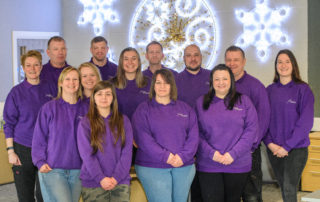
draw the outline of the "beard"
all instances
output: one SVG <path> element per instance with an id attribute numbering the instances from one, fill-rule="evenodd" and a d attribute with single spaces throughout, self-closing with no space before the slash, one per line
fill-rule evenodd
<path id="1" fill-rule="evenodd" d="M 194 68 L 190 67 L 191 66 L 186 66 L 186 69 L 192 71 L 192 72 L 196 72 L 200 70 L 201 66 L 200 64 L 199 66 L 198 66 Z"/>

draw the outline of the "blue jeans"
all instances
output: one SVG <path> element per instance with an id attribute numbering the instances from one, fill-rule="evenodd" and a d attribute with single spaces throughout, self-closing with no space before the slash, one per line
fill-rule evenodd
<path id="1" fill-rule="evenodd" d="M 143 186 L 147 196 L 149 202 L 186 202 L 188 197 L 189 190 L 195 174 L 195 166 L 191 165 L 177 168 L 153 168 L 135 165 L 135 169 L 138 177 Z"/>
<path id="2" fill-rule="evenodd" d="M 38 172 L 41 190 L 44 202 L 78 202 L 80 197 L 81 191 L 81 182 L 79 178 L 80 170 L 76 169 L 72 170 L 60 169 L 54 169 L 48 173 L 42 173 Z"/>

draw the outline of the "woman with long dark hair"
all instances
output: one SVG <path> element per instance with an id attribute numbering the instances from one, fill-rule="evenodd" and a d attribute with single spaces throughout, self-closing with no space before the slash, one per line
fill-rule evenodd
<path id="1" fill-rule="evenodd" d="M 303 81 L 300 76 L 299 69 L 295 56 L 290 50 L 285 49 L 278 52 L 275 61 L 275 74 L 273 84 L 269 85 L 267 89 L 271 107 L 271 116 L 269 129 L 264 141 L 268 148 L 267 153 L 276 178 L 281 188 L 282 193 L 282 197 L 285 202 L 293 202 L 297 201 L 297 187 L 301 177 L 302 172 L 306 164 L 308 153 L 307 147 L 310 143 L 309 137 L 309 133 L 313 125 L 314 111 L 314 96 L 308 84 Z"/>
<path id="2" fill-rule="evenodd" d="M 130 177 L 129 172 L 131 164 L 132 148 L 132 129 L 129 119 L 118 111 L 118 104 L 115 90 L 113 85 L 107 81 L 102 81 L 95 85 L 92 95 L 90 99 L 90 108 L 87 116 L 81 120 L 78 129 L 78 147 L 83 163 L 81 169 L 80 177 L 82 181 L 82 193 L 84 201 L 129 201 L 129 193 Z"/>
<path id="3" fill-rule="evenodd" d="M 248 97 L 235 91 L 235 80 L 230 68 L 223 64 L 219 64 L 211 71 L 210 78 L 210 87 L 209 92 L 197 100 L 196 111 L 197 111 L 200 131 L 200 141 L 197 154 L 197 168 L 203 200 L 206 202 L 212 201 L 221 202 L 240 202 L 242 193 L 248 174 L 251 169 L 251 150 L 258 127 L 258 123 L 257 114 L 255 108 Z"/>
<path id="4" fill-rule="evenodd" d="M 189 191 L 195 172 L 194 157 L 198 144 L 198 127 L 196 115 L 193 109 L 187 104 L 181 101 L 177 100 L 177 90 L 173 74 L 170 70 L 164 69 L 160 69 L 154 73 L 150 90 L 149 99 L 139 105 L 132 118 L 132 123 L 135 131 L 134 138 L 138 146 L 135 167 L 137 175 L 143 186 L 146 193 L 147 197 L 150 202 L 158 201 L 169 202 L 183 202 L 187 201 Z"/>

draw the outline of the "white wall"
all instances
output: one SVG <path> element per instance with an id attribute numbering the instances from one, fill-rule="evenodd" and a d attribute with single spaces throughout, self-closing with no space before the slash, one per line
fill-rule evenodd
<path id="1" fill-rule="evenodd" d="M 1 72 L 0 77 L 0 101 L 4 101 L 8 93 L 13 86 L 13 78 L 12 55 L 12 31 L 26 31 L 49 32 L 61 32 L 61 0 L 48 0 L 44 1 L 40 0 L 30 0 L 26 1 L 16 0 L 7 0 L 5 1 L 1 1 L 0 12 L 0 43 L 1 47 L 0 52 L 0 68 Z"/>
<path id="2" fill-rule="evenodd" d="M 269 0 L 269 7 L 275 8 L 287 5 L 291 7 L 291 14 L 288 20 L 283 23 L 283 30 L 287 32 L 292 39 L 292 45 L 279 47 L 275 45 L 271 46 L 271 57 L 264 63 L 259 62 L 256 56 L 255 48 L 251 46 L 245 49 L 247 60 L 246 71 L 260 79 L 266 85 L 270 84 L 273 78 L 274 72 L 274 60 L 275 56 L 280 49 L 287 48 L 291 49 L 295 54 L 300 65 L 302 78 L 307 81 L 307 21 L 307 1 L 291 0 L 275 1 L 277 0 Z M 77 26 L 78 18 L 83 10 L 82 4 L 78 1 L 62 0 L 63 26 L 63 34 L 68 44 L 68 62 L 76 66 L 85 61 L 89 60 L 90 56 L 89 48 L 90 46 L 90 41 L 94 36 L 92 25 L 88 24 L 84 26 Z M 207 1 L 215 11 L 220 27 L 220 32 L 221 40 L 216 63 L 224 63 L 224 52 L 227 47 L 235 43 L 235 41 L 242 32 L 242 25 L 235 17 L 234 12 L 235 8 L 241 8 L 247 11 L 253 9 L 255 0 L 237 0 L 239 1 L 226 0 L 222 1 L 218 0 Z M 104 31 L 102 35 L 108 39 L 111 48 L 115 51 L 117 59 L 122 49 L 129 46 L 128 37 L 130 22 L 139 1 L 135 0 L 114 0 L 113 7 L 120 15 L 120 23 L 116 24 L 106 23 L 104 27 Z"/>

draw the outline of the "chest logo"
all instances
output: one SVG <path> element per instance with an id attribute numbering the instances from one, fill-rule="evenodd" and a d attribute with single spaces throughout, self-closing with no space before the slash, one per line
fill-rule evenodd
<path id="1" fill-rule="evenodd" d="M 141 95 L 142 94 L 147 95 L 150 93 L 148 91 L 140 90 Z"/>
<path id="2" fill-rule="evenodd" d="M 177 113 L 177 116 L 180 117 L 187 118 L 189 116 L 187 114 L 179 113 Z"/>
<path id="3" fill-rule="evenodd" d="M 290 99 L 286 102 L 292 104 L 296 104 L 296 101 L 295 101 L 291 99 Z"/>

